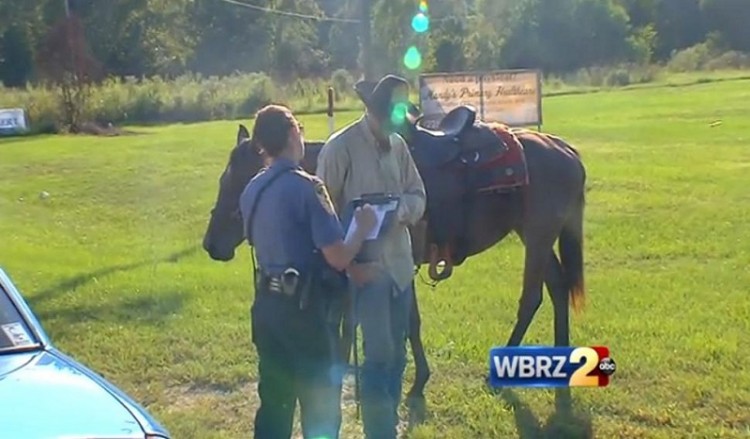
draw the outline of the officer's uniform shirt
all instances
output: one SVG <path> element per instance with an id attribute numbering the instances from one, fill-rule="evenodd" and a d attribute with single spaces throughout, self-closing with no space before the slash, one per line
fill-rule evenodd
<path id="1" fill-rule="evenodd" d="M 309 270 L 316 257 L 323 257 L 312 253 L 314 249 L 329 246 L 344 236 L 342 227 L 335 213 L 332 202 L 322 181 L 317 177 L 307 173 L 289 159 L 277 158 L 271 166 L 258 173 L 247 185 L 240 198 L 240 209 L 247 238 L 248 227 L 252 227 L 251 236 L 259 266 L 270 276 L 280 275 L 286 268 L 293 267 L 303 274 Z M 252 225 L 248 224 L 250 212 L 260 189 L 267 184 L 268 180 L 277 173 L 285 173 L 275 178 L 263 192 L 255 211 Z"/>

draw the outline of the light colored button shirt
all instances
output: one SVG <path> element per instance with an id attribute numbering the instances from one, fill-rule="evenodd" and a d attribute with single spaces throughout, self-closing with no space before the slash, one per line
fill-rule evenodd
<path id="1" fill-rule="evenodd" d="M 425 209 L 426 197 L 424 185 L 404 139 L 396 134 L 390 136 L 390 148 L 386 150 L 380 146 L 376 138 L 368 126 L 366 116 L 363 117 L 332 135 L 321 149 L 318 159 L 316 174 L 326 185 L 335 207 L 339 213 L 354 199 L 368 193 L 393 193 L 401 196 L 401 203 L 397 214 L 399 222 L 390 233 L 383 238 L 383 254 L 380 261 L 402 291 L 411 283 L 414 273 L 414 265 L 409 232 L 406 224 L 413 225 L 422 218 Z"/>

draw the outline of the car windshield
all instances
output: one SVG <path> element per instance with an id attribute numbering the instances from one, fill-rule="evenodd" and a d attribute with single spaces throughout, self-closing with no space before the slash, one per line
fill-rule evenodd
<path id="1" fill-rule="evenodd" d="M 26 350 L 39 344 L 34 335 L 4 288 L 0 287 L 0 353 L 6 353 L 10 351 Z"/>

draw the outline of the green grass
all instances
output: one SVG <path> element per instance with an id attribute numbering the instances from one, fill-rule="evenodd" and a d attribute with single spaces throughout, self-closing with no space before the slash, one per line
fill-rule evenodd
<path id="1" fill-rule="evenodd" d="M 619 367 L 608 389 L 573 389 L 576 417 L 556 418 L 552 390 L 518 390 L 503 399 L 484 389 L 488 348 L 505 342 L 514 322 L 521 281 L 523 249 L 515 236 L 458 268 L 453 277 L 434 290 L 419 284 L 424 339 L 434 375 L 426 390 L 431 417 L 412 437 L 534 437 L 551 424 L 565 431 L 552 437 L 577 437 L 575 433 L 590 427 L 599 438 L 749 437 L 750 433 L 750 369 L 744 365 L 750 343 L 750 270 L 750 228 L 750 81 L 726 81 L 721 83 L 553 97 L 544 100 L 545 130 L 564 136 L 581 150 L 587 167 L 589 192 L 585 221 L 585 262 L 589 305 L 583 314 L 572 318 L 572 342 L 577 345 L 607 345 Z M 94 368 L 143 403 L 172 431 L 176 438 L 246 438 L 251 430 L 255 404 L 256 355 L 249 338 L 250 276 L 249 252 L 243 248 L 232 263 L 211 262 L 199 246 L 217 190 L 217 181 L 235 137 L 237 121 L 139 128 L 140 135 L 106 138 L 75 136 L 28 137 L 0 140 L 0 263 L 17 282 L 58 346 Z M 551 302 L 546 298 L 524 342 L 528 344 L 552 344 Z M 327 133 L 324 117 L 302 116 L 307 130 L 320 139 Z M 348 401 L 345 410 L 345 437 L 358 437 L 361 428 Z M 337 115 L 338 126 L 357 116 L 354 112 Z M 413 376 L 411 364 L 406 374 L 407 387 Z"/>
<path id="2" fill-rule="evenodd" d="M 582 70 L 561 80 L 551 77 L 542 86 L 543 96 L 548 97 L 578 94 L 631 90 L 642 90 L 652 88 L 677 87 L 679 88 L 699 84 L 729 81 L 746 80 L 750 79 L 750 71 L 733 69 L 678 72 L 670 72 L 663 68 L 652 67 L 634 68 L 631 72 L 623 69 L 623 73 L 631 75 L 635 78 L 626 85 L 621 84 L 617 85 L 607 84 L 607 75 L 613 75 L 619 71 L 611 69 L 591 69 L 592 73 Z"/>

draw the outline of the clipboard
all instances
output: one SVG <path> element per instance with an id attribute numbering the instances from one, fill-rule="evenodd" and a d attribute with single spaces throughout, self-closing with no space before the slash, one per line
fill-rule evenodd
<path id="1" fill-rule="evenodd" d="M 372 232 L 368 235 L 355 259 L 359 263 L 374 262 L 379 260 L 382 254 L 383 238 L 397 220 L 397 213 L 400 206 L 401 200 L 398 195 L 389 193 L 374 193 L 372 194 L 365 194 L 351 201 L 345 208 L 342 217 L 342 223 L 346 231 L 345 238 L 345 242 L 352 235 L 357 226 L 356 221 L 354 221 L 353 214 L 356 208 L 369 204 L 375 209 L 377 219 L 376 226 Z"/>

